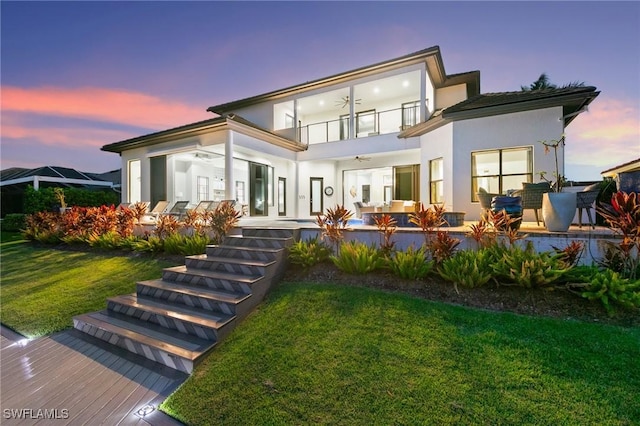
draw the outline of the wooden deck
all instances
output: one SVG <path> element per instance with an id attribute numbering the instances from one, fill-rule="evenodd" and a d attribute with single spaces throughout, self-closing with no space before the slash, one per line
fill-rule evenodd
<path id="1" fill-rule="evenodd" d="M 20 336 L 3 327 L 0 343 L 0 398 L 2 402 L 1 425 L 59 424 L 88 425 L 102 424 L 109 425 L 177 425 L 181 424 L 156 410 L 143 418 L 135 413 L 148 403 L 156 407 L 161 402 L 186 379 L 187 375 L 106 344 L 74 330 L 70 330 L 27 342 Z"/>

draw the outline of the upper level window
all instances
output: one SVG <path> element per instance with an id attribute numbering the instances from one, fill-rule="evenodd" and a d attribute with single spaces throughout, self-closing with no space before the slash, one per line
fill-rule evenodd
<path id="1" fill-rule="evenodd" d="M 444 202 L 443 189 L 443 158 L 439 158 L 430 161 L 430 204 L 440 204 Z"/>
<path id="2" fill-rule="evenodd" d="M 472 201 L 477 202 L 478 200 L 476 194 L 480 188 L 484 188 L 487 192 L 504 194 L 508 190 L 522 189 L 522 182 L 532 182 L 533 178 L 533 152 L 532 147 L 524 147 L 520 148 L 513 148 L 471 152 L 472 170 Z"/>

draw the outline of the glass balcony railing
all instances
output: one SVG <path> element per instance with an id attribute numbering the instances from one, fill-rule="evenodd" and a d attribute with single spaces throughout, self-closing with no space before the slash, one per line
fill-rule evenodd
<path id="1" fill-rule="evenodd" d="M 384 134 L 396 133 L 413 125 L 417 124 L 419 115 L 419 107 L 410 107 L 383 111 L 378 111 L 372 110 L 360 112 L 355 115 L 355 138 L 360 138 L 374 136 Z M 350 139 L 350 117 L 345 117 L 333 120 L 314 123 L 309 124 L 299 127 L 299 140 L 304 144 L 315 144 Z"/>

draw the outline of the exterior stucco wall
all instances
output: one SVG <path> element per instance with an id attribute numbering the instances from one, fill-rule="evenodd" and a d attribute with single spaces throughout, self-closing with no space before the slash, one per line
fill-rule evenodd
<path id="1" fill-rule="evenodd" d="M 533 182 L 539 182 L 539 171 L 547 171 L 547 175 L 550 179 L 555 169 L 553 153 L 545 154 L 544 147 L 539 141 L 560 138 L 564 130 L 563 122 L 559 119 L 562 115 L 562 107 L 555 107 L 545 109 L 473 119 L 457 121 L 453 123 L 453 162 L 450 169 L 445 164 L 445 180 L 450 180 L 453 184 L 452 202 L 454 211 L 463 211 L 467 213 L 465 220 L 477 220 L 480 216 L 480 204 L 471 202 L 471 152 L 475 151 L 514 147 L 533 146 Z M 560 174 L 564 174 L 564 151 L 559 151 Z M 532 210 L 526 210 L 523 221 L 535 220 Z"/>
<path id="2" fill-rule="evenodd" d="M 466 83 L 457 85 L 436 89 L 435 94 L 435 101 L 436 109 L 446 108 L 456 104 L 463 101 L 467 99 L 467 94 Z"/>
<path id="3" fill-rule="evenodd" d="M 442 158 L 443 162 L 444 177 L 443 182 L 444 190 L 443 195 L 446 211 L 453 211 L 454 192 L 453 168 L 453 124 L 450 123 L 424 135 L 420 138 L 421 146 L 420 162 L 421 166 L 421 201 L 427 208 L 430 204 L 430 161 L 435 159 Z"/>
<path id="4" fill-rule="evenodd" d="M 310 213 L 310 178 L 315 177 L 323 178 L 323 188 L 330 186 L 334 188 L 334 195 L 328 196 L 323 193 L 323 211 L 338 204 L 339 196 L 336 190 L 337 186 L 336 171 L 336 161 L 314 161 L 312 162 L 298 162 L 297 192 L 296 195 L 298 218 L 314 218 Z"/>

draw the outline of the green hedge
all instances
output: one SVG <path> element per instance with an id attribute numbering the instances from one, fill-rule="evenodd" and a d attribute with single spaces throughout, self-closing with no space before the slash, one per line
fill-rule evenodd
<path id="1" fill-rule="evenodd" d="M 1 230 L 7 232 L 19 232 L 25 228 L 25 224 L 26 214 L 15 213 L 17 214 L 8 214 L 2 219 L 1 224 Z"/>
<path id="2" fill-rule="evenodd" d="M 77 188 L 63 188 L 67 206 L 96 207 L 103 205 L 118 205 L 120 198 L 118 194 L 110 190 L 89 190 Z M 59 206 L 59 202 L 54 195 L 54 188 L 42 188 L 36 191 L 32 186 L 28 186 L 24 194 L 24 212 L 27 214 L 50 210 L 55 206 Z"/>

